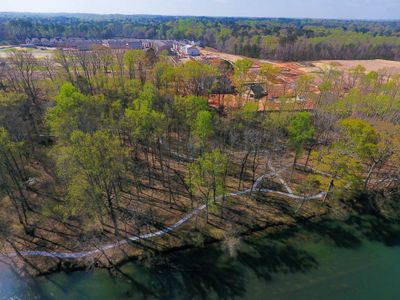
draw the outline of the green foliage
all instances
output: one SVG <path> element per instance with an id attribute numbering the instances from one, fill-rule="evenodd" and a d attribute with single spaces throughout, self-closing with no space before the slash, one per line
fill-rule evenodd
<path id="1" fill-rule="evenodd" d="M 70 83 L 65 83 L 61 88 L 59 93 L 56 98 L 56 105 L 48 110 L 47 115 L 47 121 L 54 135 L 62 140 L 68 140 L 72 132 L 76 130 L 81 130 L 85 132 L 92 132 L 99 127 L 100 117 L 103 111 L 104 101 L 104 97 L 92 97 L 83 95 L 79 90 Z"/>
<path id="2" fill-rule="evenodd" d="M 153 72 L 154 82 L 155 86 L 160 89 L 162 88 L 166 89 L 172 82 L 173 84 L 176 75 L 176 71 L 173 66 L 167 62 L 163 60 L 158 61 L 153 68 Z"/>
<path id="3" fill-rule="evenodd" d="M 239 93 L 240 94 L 242 94 L 245 87 L 245 84 L 248 79 L 248 74 L 251 68 L 253 63 L 252 63 L 251 59 L 245 58 L 243 59 L 237 60 L 234 65 L 234 74 L 233 78 Z"/>
<path id="4" fill-rule="evenodd" d="M 205 153 L 193 163 L 189 164 L 190 177 L 186 180 L 193 192 L 200 192 L 207 205 L 211 205 L 211 200 L 216 198 L 216 196 L 226 193 L 226 188 L 225 179 L 228 161 L 226 156 L 219 150 L 213 150 L 215 151 Z"/>
<path id="5" fill-rule="evenodd" d="M 189 61 L 176 68 L 176 72 L 180 77 L 184 81 L 180 83 L 184 85 L 184 86 L 188 93 L 193 95 L 200 96 L 208 95 L 210 91 L 213 86 L 214 79 L 217 73 L 217 68 L 211 65 L 204 64 L 198 61 Z"/>
<path id="6" fill-rule="evenodd" d="M 331 90 L 332 86 L 332 83 L 330 81 L 326 80 L 322 81 L 319 85 L 319 87 L 318 87 L 322 94 L 327 92 Z"/>
<path id="7" fill-rule="evenodd" d="M 282 112 L 284 113 L 274 114 L 266 114 L 262 122 L 262 127 L 269 132 L 274 132 L 272 133 L 277 134 L 277 131 L 284 132 L 285 132 L 286 135 L 287 127 L 288 127 L 291 116 L 291 114 L 290 113 Z"/>
<path id="8" fill-rule="evenodd" d="M 355 44 L 368 43 L 372 45 L 380 45 L 383 43 L 388 43 L 399 44 L 399 41 L 394 38 L 395 37 L 374 36 L 368 33 L 364 33 L 345 30 L 341 28 L 327 29 L 315 27 L 309 28 L 319 33 L 321 36 L 308 39 L 309 42 L 313 44 L 324 43 L 339 43 L 344 45 Z"/>
<path id="9" fill-rule="evenodd" d="M 212 114 L 208 111 L 200 111 L 197 115 L 195 121 L 193 125 L 193 136 L 198 140 L 200 144 L 204 147 L 208 138 L 212 135 L 214 131 L 213 126 L 213 118 Z"/>
<path id="10" fill-rule="evenodd" d="M 232 34 L 232 30 L 228 28 L 224 27 L 221 27 L 221 28 L 217 36 L 218 41 L 219 40 L 226 41 Z"/>
<path id="11" fill-rule="evenodd" d="M 269 84 L 280 83 L 279 69 L 272 64 L 261 64 L 256 73 L 251 59 L 240 59 L 233 64 L 225 60 L 217 67 L 194 59 L 177 65 L 173 58 L 153 51 L 112 51 L 102 47 L 89 51 L 58 51 L 56 67 L 33 65 L 34 80 L 52 72 L 38 90 L 38 102 L 29 101 L 29 94 L 18 86 L 21 82 L 11 80 L 7 72 L 0 73 L 0 128 L 0 154 L 0 184 L 3 194 L 18 200 L 33 193 L 26 188 L 26 176 L 17 175 L 26 162 L 28 171 L 39 169 L 46 178 L 53 165 L 45 155 L 52 148 L 59 178 L 48 181 L 55 186 L 51 191 L 65 192 L 65 201 L 46 201 L 49 216 L 56 211 L 66 217 L 77 216 L 85 231 L 89 223 L 101 229 L 112 220 L 117 231 L 119 213 L 129 231 L 142 228 L 142 220 L 153 221 L 158 212 L 149 202 L 141 203 L 141 193 L 148 195 L 150 188 L 159 190 L 153 196 L 169 197 L 170 208 L 182 200 L 184 188 L 188 193 L 193 206 L 199 195 L 209 209 L 218 196 L 226 194 L 226 175 L 229 166 L 230 184 L 239 180 L 239 190 L 250 173 L 254 181 L 265 166 L 265 152 L 279 164 L 286 165 L 288 155 L 295 154 L 292 173 L 296 171 L 296 163 L 304 149 L 314 149 L 303 171 L 315 170 L 294 188 L 304 196 L 326 189 L 334 182 L 332 193 L 340 199 L 352 198 L 362 188 L 378 185 L 378 176 L 383 180 L 381 186 L 385 191 L 397 184 L 400 142 L 398 123 L 400 112 L 400 77 L 369 71 L 360 65 L 350 69 L 349 73 L 342 73 L 333 66 L 321 72 L 320 94 L 313 113 L 291 111 L 300 107 L 292 97 L 310 92 L 315 80 L 308 75 L 300 76 L 294 87 L 285 88 L 286 95 L 278 100 L 282 109 L 278 112 L 258 112 L 261 103 L 250 101 L 236 110 L 230 105 L 235 96 L 219 95 L 218 104 L 227 108 L 218 115 L 209 106 L 208 97 L 216 91 L 229 90 L 232 82 L 236 85 L 237 99 L 240 103 L 250 82 L 261 81 L 269 92 Z M 318 25 L 309 20 L 214 20 L 206 18 L 156 18 L 122 22 L 118 16 L 112 23 L 103 23 L 95 30 L 83 21 L 81 37 L 99 31 L 103 37 L 111 36 L 123 27 L 121 36 L 203 38 L 206 44 L 230 52 L 288 60 L 328 56 L 339 58 L 350 56 L 390 56 L 398 52 L 393 45 L 374 45 L 374 39 L 382 34 L 361 22 L 355 27 L 340 30 L 340 21 L 318 21 Z M 52 105 L 53 93 L 61 82 L 66 82 L 61 87 L 53 105 L 45 114 L 52 136 L 43 144 L 34 139 L 48 136 L 47 128 L 43 124 L 44 98 Z M 342 39 L 332 40 L 341 31 L 349 32 Z M 210 149 L 223 149 L 233 157 L 231 164 L 223 151 Z M 32 189 L 39 188 L 39 199 L 42 186 L 34 183 Z M 145 218 L 131 218 L 142 213 L 147 214 Z M 122 197 L 135 192 L 133 199 Z M 22 28 L 25 36 L 30 28 Z M 71 20 L 71 33 L 75 23 Z M 17 191 L 20 182 L 22 192 Z M 183 165 L 189 159 L 192 163 Z"/>
<path id="12" fill-rule="evenodd" d="M 142 86 L 139 80 L 123 80 L 122 84 L 116 86 L 114 82 L 108 82 L 109 86 L 103 89 L 103 93 L 107 98 L 111 99 L 120 100 L 125 108 L 132 100 L 132 99 L 136 99 L 139 95 L 142 89 Z"/>
<path id="13" fill-rule="evenodd" d="M 363 168 L 358 159 L 348 155 L 347 149 L 343 148 L 342 144 L 338 143 L 330 148 L 324 148 L 318 151 L 313 151 L 312 155 L 312 159 L 316 164 L 316 168 L 322 173 L 317 173 L 309 175 L 313 180 L 317 180 L 320 184 L 320 189 L 325 190 L 327 189 L 332 179 L 334 183 L 333 192 L 334 198 L 352 199 L 356 193 L 360 190 L 363 180 L 362 174 Z"/>
<path id="14" fill-rule="evenodd" d="M 124 63 L 128 71 L 129 77 L 130 79 L 134 79 L 135 77 L 135 73 L 136 65 L 141 61 L 139 60 L 143 59 L 143 51 L 141 50 L 129 50 L 125 52 L 124 57 Z"/>
<path id="15" fill-rule="evenodd" d="M 248 72 L 252 66 L 252 60 L 247 58 L 243 58 L 245 59 L 241 59 L 235 62 L 234 67 L 235 73 L 239 76 Z"/>
<path id="16" fill-rule="evenodd" d="M 0 151 L 4 157 L 5 155 L 6 157 L 6 153 L 9 153 L 14 155 L 18 152 L 21 151 L 23 144 L 22 142 L 16 142 L 12 141 L 9 133 L 5 128 L 1 127 L 0 128 Z"/>
<path id="17" fill-rule="evenodd" d="M 312 121 L 311 115 L 307 112 L 302 112 L 300 113 L 296 113 L 290 120 L 287 128 L 289 137 L 289 141 L 292 146 L 297 154 L 301 153 L 305 145 L 312 140 L 315 130 Z"/>
<path id="18" fill-rule="evenodd" d="M 399 37 L 399 26 L 397 22 L 319 20 L 303 19 L 256 19 L 228 18 L 190 17 L 118 16 L 32 16 L 12 15 L 2 15 L 3 21 L 0 28 L 0 41 L 5 44 L 14 44 L 23 43 L 26 37 L 49 38 L 58 36 L 69 37 L 81 37 L 89 39 L 99 39 L 121 37 L 127 38 L 136 37 L 146 39 L 198 40 L 203 42 L 208 46 L 232 53 L 253 57 L 271 58 L 289 60 L 310 60 L 339 58 L 344 59 L 371 59 L 375 58 L 396 59 L 396 54 L 400 46 Z"/>
<path id="19" fill-rule="evenodd" d="M 4 128 L 0 126 L 0 151 L 1 155 L 0 162 L 0 167 L 2 171 L 1 173 L 3 176 L 4 172 L 12 171 L 10 168 L 13 166 L 9 164 L 14 164 L 16 159 L 23 153 L 24 142 L 16 142 L 12 140 L 10 135 L 8 131 Z"/>
<path id="20" fill-rule="evenodd" d="M 272 50 L 275 50 L 278 45 L 278 38 L 274 36 L 270 35 L 266 35 L 268 36 L 264 36 L 264 42 L 266 47 Z"/>
<path id="21" fill-rule="evenodd" d="M 0 195 L 3 196 L 7 194 L 11 195 L 15 189 L 16 190 L 21 191 L 21 187 L 26 179 L 24 174 L 22 158 L 24 155 L 24 142 L 17 142 L 13 141 L 8 131 L 4 128 L 0 126 L 0 191 Z M 24 196 L 20 193 L 20 197 Z"/>
<path id="22" fill-rule="evenodd" d="M 255 102 L 248 102 L 240 109 L 241 113 L 242 114 L 247 117 L 253 117 L 254 115 L 258 110 L 258 104 Z"/>
<path id="23" fill-rule="evenodd" d="M 302 75 L 297 79 L 296 84 L 296 88 L 298 95 L 302 95 L 304 93 L 308 92 L 310 89 L 311 84 L 313 83 L 314 79 L 312 76 L 308 75 Z"/>
<path id="24" fill-rule="evenodd" d="M 245 58 L 243 59 L 237 60 L 234 65 L 234 75 L 235 81 L 239 83 L 239 84 L 246 80 L 246 77 L 251 68 L 253 63 L 252 63 L 251 59 Z"/>
<path id="25" fill-rule="evenodd" d="M 189 96 L 185 97 L 175 97 L 174 102 L 174 109 L 178 114 L 178 118 L 184 122 L 189 128 L 192 128 L 199 112 L 208 110 L 208 103 L 206 98 L 197 96 Z"/>
<path id="26" fill-rule="evenodd" d="M 91 134 L 80 131 L 74 131 L 71 135 L 70 140 L 68 145 L 58 147 L 55 157 L 59 176 L 65 180 L 68 192 L 67 197 L 68 201 L 65 213 L 75 215 L 80 214 L 101 217 L 106 210 L 110 213 L 110 201 L 118 203 L 120 178 L 125 169 L 125 164 L 129 153 L 126 147 L 123 146 L 117 137 L 106 131 L 97 131 Z"/>
<path id="27" fill-rule="evenodd" d="M 32 130 L 32 124 L 29 120 L 29 105 L 28 98 L 24 94 L 8 93 L 0 93 L 0 127 L 5 127 L 8 131 L 11 136 L 19 140 L 27 138 Z"/>
<path id="28" fill-rule="evenodd" d="M 260 72 L 259 72 L 262 77 L 266 80 L 271 80 L 275 79 L 275 76 L 280 72 L 280 68 L 275 66 L 272 64 L 266 63 L 268 64 L 265 64 L 261 65 Z"/>
<path id="29" fill-rule="evenodd" d="M 328 112 L 334 114 L 341 118 L 347 118 L 354 114 L 370 118 L 385 120 L 392 120 L 394 116 L 400 113 L 400 99 L 395 92 L 397 88 L 397 83 L 393 80 L 383 84 L 379 84 L 376 82 L 375 75 L 367 75 L 361 78 L 362 84 L 365 85 L 363 90 L 357 87 L 354 88 L 342 98 L 331 104 L 323 108 Z"/>
<path id="30" fill-rule="evenodd" d="M 156 91 L 151 83 L 146 83 L 138 98 L 133 101 L 133 105 L 125 110 L 125 114 L 122 122 L 124 127 L 133 141 L 140 141 L 138 140 L 147 141 L 149 138 L 158 136 L 162 133 L 165 120 L 165 114 L 157 111 L 153 109 L 153 105 L 156 95 Z"/>
<path id="31" fill-rule="evenodd" d="M 241 121 L 243 121 L 239 124 L 242 126 L 245 126 L 250 122 L 256 121 L 257 117 L 257 113 L 259 109 L 258 103 L 256 102 L 247 102 L 241 107 L 239 116 Z"/>
<path id="32" fill-rule="evenodd" d="M 378 144 L 380 139 L 379 135 L 376 131 L 371 124 L 364 120 L 358 119 L 347 119 L 340 121 L 340 125 L 344 127 L 345 133 L 347 137 L 345 141 L 347 147 L 351 150 L 355 152 L 362 161 L 369 160 L 373 160 L 377 157 L 378 153 Z"/>

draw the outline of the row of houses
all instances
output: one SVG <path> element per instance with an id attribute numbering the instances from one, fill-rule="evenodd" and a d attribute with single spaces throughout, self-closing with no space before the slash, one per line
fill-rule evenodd
<path id="1" fill-rule="evenodd" d="M 102 45 L 111 49 L 143 49 L 143 44 L 141 40 L 131 39 L 112 39 L 108 40 L 103 40 Z"/>
<path id="2" fill-rule="evenodd" d="M 30 48 L 41 47 L 45 47 L 68 48 L 75 48 L 81 50 L 88 50 L 92 48 L 96 45 L 102 45 L 104 40 L 98 40 L 90 39 L 90 40 L 79 38 L 49 38 L 51 39 L 43 38 L 27 38 L 24 43 L 20 46 Z"/>
<path id="3" fill-rule="evenodd" d="M 94 39 L 72 38 L 59 38 L 38 38 L 26 39 L 25 44 L 20 46 L 29 48 L 40 47 L 70 48 L 86 51 L 92 49 L 96 46 L 103 46 L 112 49 L 147 49 L 152 48 L 157 52 L 167 51 L 190 56 L 200 56 L 200 51 L 194 42 L 190 44 L 184 41 L 162 40 L 153 40 L 145 39 L 141 40 L 137 39 L 108 39 L 104 40 Z"/>

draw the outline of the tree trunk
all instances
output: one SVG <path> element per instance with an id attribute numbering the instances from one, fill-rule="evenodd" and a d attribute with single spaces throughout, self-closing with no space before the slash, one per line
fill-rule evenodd
<path id="1" fill-rule="evenodd" d="M 206 224 L 209 224 L 209 209 L 208 198 L 206 201 Z"/>
<path id="2" fill-rule="evenodd" d="M 157 142 L 159 158 L 159 160 L 162 176 L 162 184 L 165 188 L 165 173 L 163 160 L 161 144 L 160 139 L 158 139 Z"/>
<path id="3" fill-rule="evenodd" d="M 305 161 L 304 171 L 306 171 L 306 169 L 307 169 L 310 157 L 311 156 L 312 148 L 310 147 L 307 154 L 306 163 Z"/>
<path id="4" fill-rule="evenodd" d="M 290 181 L 292 181 L 293 176 L 297 162 L 298 156 L 296 152 L 295 154 L 293 164 L 290 177 Z"/>
<path id="5" fill-rule="evenodd" d="M 295 212 L 296 216 L 297 214 L 301 209 L 304 205 L 306 200 L 306 196 L 305 195 L 300 205 L 296 211 Z"/>
<path id="6" fill-rule="evenodd" d="M 258 149 L 256 149 L 254 155 L 252 165 L 252 183 L 250 196 L 252 196 L 253 190 L 254 185 L 256 180 L 255 177 L 256 172 L 257 170 L 258 164 L 256 164 L 256 162 L 258 154 Z"/>
<path id="7" fill-rule="evenodd" d="M 147 144 L 145 147 L 145 155 L 147 168 L 148 178 L 149 183 L 151 186 L 151 170 L 150 165 L 151 163 L 149 157 L 149 149 Z"/>
<path id="8" fill-rule="evenodd" d="M 364 183 L 364 190 L 367 190 L 369 182 L 372 176 L 373 172 L 375 169 L 377 165 L 377 162 L 374 161 L 370 168 L 366 179 Z"/>
<path id="9" fill-rule="evenodd" d="M 110 213 L 110 217 L 111 217 L 113 224 L 116 237 L 117 236 L 119 235 L 118 226 L 116 217 L 115 212 L 113 205 L 112 197 L 108 192 L 107 194 L 107 202 L 109 209 Z"/>
<path id="10" fill-rule="evenodd" d="M 323 200 L 323 203 L 325 203 L 327 199 L 329 194 L 334 186 L 334 180 L 332 179 L 329 185 L 326 193 Z"/>
<path id="11" fill-rule="evenodd" d="M 249 152 L 248 150 L 245 156 L 242 161 L 240 174 L 239 177 L 239 183 L 238 188 L 240 191 L 241 187 L 242 182 L 245 169 L 245 168 L 247 161 L 248 158 L 250 154 L 250 150 Z"/>

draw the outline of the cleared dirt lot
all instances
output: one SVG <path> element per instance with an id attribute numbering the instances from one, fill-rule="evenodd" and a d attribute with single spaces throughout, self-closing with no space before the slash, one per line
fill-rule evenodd
<path id="1" fill-rule="evenodd" d="M 346 71 L 359 65 L 361 65 L 365 67 L 367 71 L 383 71 L 388 74 L 391 75 L 400 73 L 400 61 L 393 61 L 377 59 L 375 60 L 330 60 L 316 61 L 310 62 L 318 69 L 324 69 L 329 68 L 331 65 L 340 70 Z M 310 71 L 315 71 L 315 68 L 309 67 L 311 68 L 305 68 L 305 70 Z"/>
<path id="2" fill-rule="evenodd" d="M 215 57 L 233 62 L 237 62 L 235 61 L 245 58 L 249 58 L 244 56 L 239 55 L 224 53 L 212 48 L 208 48 L 208 47 L 204 49 L 201 49 L 201 54 L 205 56 Z M 254 62 L 259 63 L 274 63 L 274 62 L 266 60 L 256 59 L 252 59 Z"/>
<path id="3" fill-rule="evenodd" d="M 380 59 L 370 60 L 325 60 L 305 62 L 288 62 L 272 61 L 260 59 L 252 59 L 255 64 L 271 63 L 282 68 L 286 68 L 294 71 L 298 71 L 306 73 L 318 73 L 322 70 L 333 66 L 340 70 L 346 71 L 359 65 L 361 65 L 365 67 L 367 71 L 384 71 L 387 75 L 400 74 L 400 61 L 392 61 Z M 235 63 L 237 60 L 245 58 L 244 56 L 224 53 L 212 48 L 201 49 L 202 55 L 224 59 Z"/>

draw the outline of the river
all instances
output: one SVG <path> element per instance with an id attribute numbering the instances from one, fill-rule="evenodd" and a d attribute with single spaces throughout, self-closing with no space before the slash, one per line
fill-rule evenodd
<path id="1" fill-rule="evenodd" d="M 100 269 L 56 274 L 31 280 L 19 279 L 3 266 L 0 273 L 0 299 L 204 299 L 266 299 L 289 300 L 335 299 L 391 300 L 400 299 L 400 227 L 398 223 L 393 223 L 372 217 L 362 217 L 354 216 L 345 221 L 324 220 L 296 228 L 290 228 L 275 234 L 262 232 L 241 240 L 234 254 L 228 255 L 222 244 L 212 244 L 202 248 L 181 251 L 166 255 L 159 255 L 149 263 L 134 261 L 125 264 L 117 271 L 111 272 Z"/>

